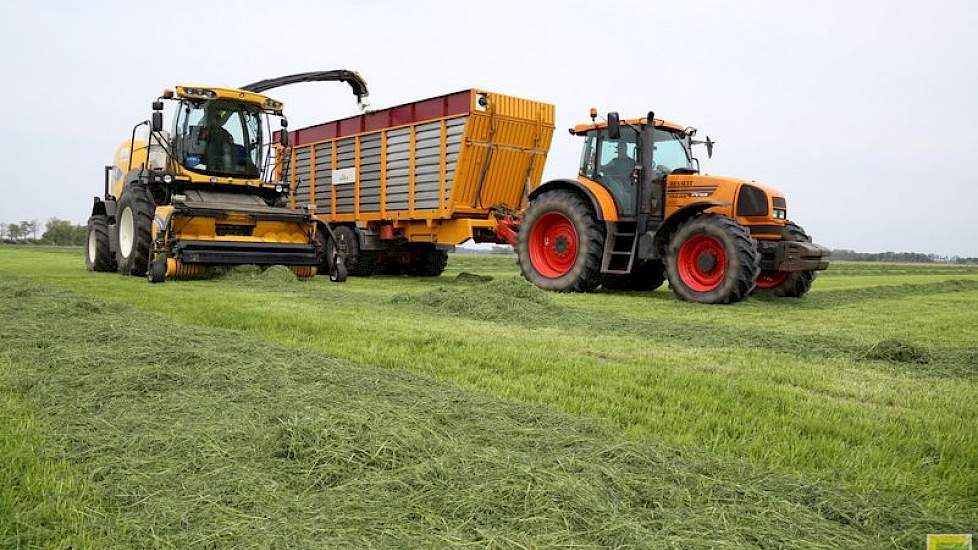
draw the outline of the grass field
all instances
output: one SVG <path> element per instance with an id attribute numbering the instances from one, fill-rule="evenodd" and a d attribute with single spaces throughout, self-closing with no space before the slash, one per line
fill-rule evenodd
<path id="1" fill-rule="evenodd" d="M 342 285 L 243 271 L 218 279 L 148 285 L 145 280 L 85 272 L 80 251 L 0 247 L 0 482 L 0 547 L 424 546 L 527 547 L 922 547 L 927 532 L 978 532 L 978 267 L 836 263 L 816 281 L 814 292 L 802 300 L 752 299 L 732 307 L 679 303 L 666 288 L 650 293 L 549 294 L 520 281 L 512 257 L 455 255 L 440 279 L 354 278 Z"/>

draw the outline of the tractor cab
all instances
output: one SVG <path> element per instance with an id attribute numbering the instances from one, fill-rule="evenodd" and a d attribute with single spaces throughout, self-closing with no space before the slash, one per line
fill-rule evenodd
<path id="1" fill-rule="evenodd" d="M 665 121 L 652 119 L 655 124 L 647 124 L 648 118 L 619 121 L 616 113 L 610 113 L 607 123 L 578 125 L 570 133 L 584 137 L 579 176 L 599 184 L 610 192 L 620 219 L 634 219 L 642 213 L 640 207 L 643 176 L 649 180 L 650 187 L 644 191 L 650 202 L 647 215 L 651 219 L 662 219 L 662 189 L 665 185 L 666 177 L 672 174 L 691 174 L 697 172 L 691 150 L 693 142 L 692 135 L 685 127 Z M 643 151 L 642 143 L 651 142 L 651 150 Z"/>

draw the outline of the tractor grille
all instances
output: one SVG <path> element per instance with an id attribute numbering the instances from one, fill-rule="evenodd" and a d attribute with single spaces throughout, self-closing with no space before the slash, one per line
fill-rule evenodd
<path id="1" fill-rule="evenodd" d="M 762 190 L 756 187 L 748 185 L 743 185 L 738 193 L 737 216 L 765 216 L 769 213 L 767 196 Z"/>
<path id="2" fill-rule="evenodd" d="M 216 236 L 251 236 L 254 226 L 252 225 L 228 224 L 216 224 Z"/>

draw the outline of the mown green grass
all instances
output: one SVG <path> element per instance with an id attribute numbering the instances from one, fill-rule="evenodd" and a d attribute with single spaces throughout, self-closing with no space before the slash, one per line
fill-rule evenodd
<path id="1" fill-rule="evenodd" d="M 882 491 L 919 501 L 930 513 L 956 520 L 963 530 L 978 523 L 974 502 L 978 501 L 978 343 L 978 269 L 957 267 L 854 264 L 835 265 L 816 282 L 816 291 L 803 300 L 752 299 L 732 307 L 713 307 L 677 302 L 666 288 L 650 293 L 543 294 L 509 281 L 516 273 L 512 257 L 453 256 L 445 276 L 435 280 L 377 277 L 335 285 L 325 281 L 272 283 L 260 280 L 171 282 L 153 287 L 140 280 L 84 272 L 78 255 L 36 254 L 26 250 L 0 249 L 0 270 L 158 313 L 182 323 L 236 330 L 263 340 L 388 369 L 416 371 L 500 397 L 541 404 L 600 421 L 631 440 L 708 451 L 725 460 L 745 460 L 762 469 L 821 482 L 839 483 L 863 495 Z M 492 283 L 464 283 L 453 280 L 462 271 L 493 276 Z"/>
<path id="2" fill-rule="evenodd" d="M 60 518 L 33 527 L 28 545 L 109 548 L 156 547 L 427 547 L 438 546 L 517 547 L 756 548 L 918 547 L 924 533 L 958 528 L 960 524 L 932 516 L 912 499 L 886 494 L 857 494 L 827 482 L 812 482 L 761 470 L 739 460 L 720 460 L 702 452 L 627 441 L 597 422 L 467 391 L 404 371 L 355 365 L 312 352 L 262 342 L 237 332 L 183 325 L 156 315 L 17 278 L 0 280 L 0 322 L 4 328 L 0 393 L 28 402 L 39 418 L 43 433 L 15 434 L 17 440 L 38 440 L 47 456 L 72 463 L 72 478 L 99 488 L 101 538 L 95 543 Z M 22 490 L 2 494 L 15 515 L 20 514 Z M 67 486 L 45 496 L 71 502 L 80 499 Z M 18 458 L 5 448 L 0 457 L 4 469 Z M 24 539 L 7 536 L 0 545 L 14 548 Z M 21 470 L 12 470 L 16 488 Z"/>
<path id="3" fill-rule="evenodd" d="M 46 457 L 50 452 L 44 449 L 47 442 L 43 436 L 47 429 L 38 423 L 30 406 L 15 393 L 0 391 L 0 548 L 81 548 L 96 547 L 102 519 L 96 495 L 91 486 L 79 477 L 65 461 Z M 0 361 L 0 373 L 7 374 L 12 371 L 12 366 L 5 361 Z M 5 339 L 4 347 L 9 349 L 12 343 Z"/>

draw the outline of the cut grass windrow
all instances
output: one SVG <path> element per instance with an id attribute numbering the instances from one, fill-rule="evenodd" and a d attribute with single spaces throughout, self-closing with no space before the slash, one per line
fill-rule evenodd
<path id="1" fill-rule="evenodd" d="M 307 351 L 271 344 L 239 332 L 181 325 L 155 315 L 8 276 L 0 281 L 0 318 L 4 347 L 0 354 L 0 395 L 15 397 L 30 406 L 39 420 L 45 460 L 64 461 L 102 496 L 101 547 L 441 546 L 461 543 L 489 547 L 781 548 L 920 547 L 927 532 L 949 532 L 968 527 L 959 521 L 929 517 L 913 499 L 886 494 L 853 493 L 824 482 L 808 482 L 698 452 L 625 441 L 596 423 L 547 409 L 468 392 L 403 371 L 357 366 Z M 49 541 L 71 540 L 83 548 L 88 540 L 57 522 L 38 528 L 49 532 Z M 15 456 L 3 454 L 4 469 Z"/>

